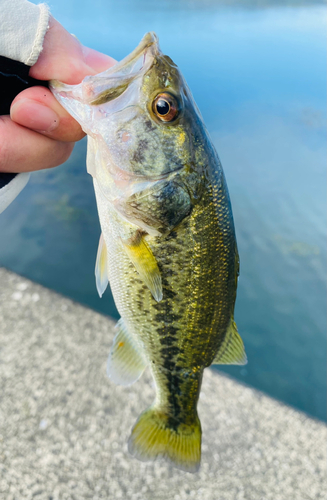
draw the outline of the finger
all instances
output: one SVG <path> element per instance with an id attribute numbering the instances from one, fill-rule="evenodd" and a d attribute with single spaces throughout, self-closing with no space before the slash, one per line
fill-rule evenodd
<path id="1" fill-rule="evenodd" d="M 35 65 L 31 67 L 29 75 L 37 79 L 44 80 L 57 79 L 68 84 L 76 84 L 81 82 L 85 76 L 98 73 L 114 65 L 116 61 L 108 56 L 83 46 L 78 39 L 66 31 L 61 24 L 52 17 L 50 17 L 49 24 L 49 28 L 44 39 L 43 49 Z"/>
<path id="2" fill-rule="evenodd" d="M 85 62 L 90 69 L 91 67 L 92 73 L 89 74 L 96 74 L 101 72 L 115 65 L 117 61 L 111 57 L 105 54 L 99 52 L 93 49 L 83 46 L 82 46 Z"/>
<path id="3" fill-rule="evenodd" d="M 81 139 L 85 135 L 80 126 L 67 112 L 58 102 L 48 88 L 42 87 L 31 87 L 18 94 L 11 105 L 10 114 L 11 119 L 16 123 L 43 134 L 52 139 L 68 142 L 75 142 Z"/>
<path id="4" fill-rule="evenodd" d="M 23 127 L 11 120 L 9 116 L 0 116 L 0 171 L 5 172 L 13 172 L 15 173 L 33 171 L 57 166 L 65 162 L 69 157 L 74 147 L 74 143 L 56 141 L 29 129 Z"/>

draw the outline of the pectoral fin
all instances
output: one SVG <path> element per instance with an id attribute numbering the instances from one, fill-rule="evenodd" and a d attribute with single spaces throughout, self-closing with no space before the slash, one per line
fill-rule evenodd
<path id="1" fill-rule="evenodd" d="M 127 254 L 140 276 L 151 292 L 154 298 L 158 303 L 162 298 L 162 285 L 161 276 L 156 259 L 153 254 L 151 249 L 140 232 L 137 232 L 136 235 L 128 240 L 122 240 L 123 246 Z"/>
<path id="2" fill-rule="evenodd" d="M 216 355 L 212 363 L 213 364 L 226 364 L 243 365 L 247 364 L 247 357 L 244 348 L 243 341 L 238 333 L 236 324 L 232 316 L 226 334 L 225 338 Z"/>
<path id="3" fill-rule="evenodd" d="M 147 364 L 145 359 L 137 344 L 126 328 L 122 319 L 120 319 L 116 326 L 117 332 L 114 338 L 113 344 L 110 352 L 107 364 L 107 374 L 110 379 L 117 384 L 126 386 L 134 383 L 142 374 Z"/>
<path id="4" fill-rule="evenodd" d="M 99 243 L 96 261 L 95 271 L 96 283 L 97 290 L 99 294 L 100 298 L 101 298 L 108 285 L 108 278 L 107 255 L 107 250 L 102 233 L 101 232 Z"/>

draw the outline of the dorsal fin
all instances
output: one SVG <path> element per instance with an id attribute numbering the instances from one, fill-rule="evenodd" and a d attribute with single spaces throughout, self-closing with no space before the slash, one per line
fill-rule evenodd
<path id="1" fill-rule="evenodd" d="M 127 240 L 122 240 L 123 246 L 128 256 L 138 272 L 140 276 L 151 292 L 155 300 L 158 302 L 162 300 L 162 285 L 161 276 L 157 262 L 148 243 L 145 240 L 142 234 L 138 231 L 133 238 Z"/>
<path id="2" fill-rule="evenodd" d="M 247 364 L 247 358 L 244 347 L 243 341 L 238 333 L 236 324 L 232 316 L 228 327 L 225 338 L 216 355 L 212 363 L 213 364 L 226 364 L 243 365 Z"/>

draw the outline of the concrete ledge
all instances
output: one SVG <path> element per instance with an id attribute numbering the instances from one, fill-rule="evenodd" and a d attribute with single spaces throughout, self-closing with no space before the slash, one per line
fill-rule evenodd
<path id="1" fill-rule="evenodd" d="M 82 500 L 86 499 L 163 500 L 323 500 L 327 491 L 326 468 L 326 426 L 312 419 L 222 375 L 206 370 L 199 406 L 203 430 L 203 457 L 200 472 L 194 475 L 176 470 L 163 463 L 140 463 L 128 455 L 126 443 L 131 429 L 139 413 L 153 401 L 154 389 L 148 372 L 130 388 L 115 387 L 106 377 L 105 366 L 113 335 L 113 321 L 8 271 L 0 268 L 0 371 L 1 393 L 0 416 L 0 498 L 4 500 Z"/>

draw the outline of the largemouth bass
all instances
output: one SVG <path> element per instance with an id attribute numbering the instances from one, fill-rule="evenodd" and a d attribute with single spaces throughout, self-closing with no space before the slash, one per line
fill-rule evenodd
<path id="1" fill-rule="evenodd" d="M 156 397 L 152 406 L 141 414 L 132 431 L 128 444 L 131 454 L 143 461 L 153 460 L 159 456 L 164 457 L 176 467 L 191 472 L 198 470 L 201 456 L 201 427 L 197 412 L 197 405 L 204 368 L 214 364 L 246 364 L 246 355 L 233 316 L 239 270 L 239 260 L 229 195 L 220 162 L 190 91 L 178 68 L 168 56 L 161 53 L 155 33 L 148 33 L 132 53 L 115 66 L 98 75 L 86 77 L 80 85 L 70 86 L 53 81 L 50 86 L 56 98 L 81 125 L 88 136 L 87 168 L 93 179 L 102 233 L 96 263 L 96 284 L 101 297 L 109 281 L 117 308 L 121 316 L 108 360 L 107 373 L 117 384 L 130 385 L 140 377 L 146 366 L 150 368 L 156 387 Z"/>

